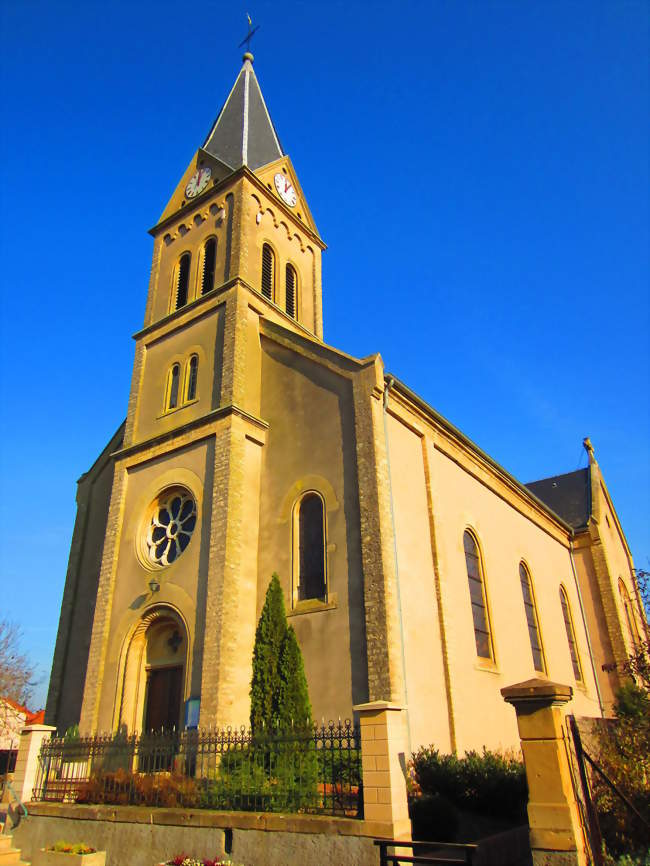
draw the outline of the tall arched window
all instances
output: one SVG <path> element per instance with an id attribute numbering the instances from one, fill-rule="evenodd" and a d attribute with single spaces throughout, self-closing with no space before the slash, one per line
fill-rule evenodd
<path id="1" fill-rule="evenodd" d="M 175 363 L 169 372 L 168 377 L 166 395 L 167 393 L 166 405 L 166 409 L 169 410 L 176 408 L 178 406 L 178 402 L 180 378 L 180 364 Z"/>
<path id="2" fill-rule="evenodd" d="M 539 672 L 545 672 L 545 667 L 544 658 L 540 635 L 538 618 L 532 584 L 531 578 L 528 569 L 522 561 L 519 566 L 519 573 L 522 590 L 525 611 L 529 635 L 535 670 Z"/>
<path id="3" fill-rule="evenodd" d="M 182 255 L 178 263 L 176 271 L 176 298 L 175 309 L 179 309 L 187 304 L 188 299 L 189 281 L 189 277 L 191 257 L 189 252 Z"/>
<path id="4" fill-rule="evenodd" d="M 640 637 L 630 597 L 623 580 L 619 578 L 619 591 L 625 612 L 629 634 L 634 647 L 638 647 L 640 643 Z"/>
<path id="5" fill-rule="evenodd" d="M 299 502 L 298 511 L 298 554 L 299 564 L 298 587 L 298 600 L 317 599 L 325 601 L 327 596 L 325 568 L 325 528 L 323 500 L 317 493 L 306 493 Z"/>
<path id="6" fill-rule="evenodd" d="M 477 543 L 470 531 L 465 531 L 463 539 L 471 602 L 477 655 L 482 658 L 493 659 L 494 657 L 485 591 L 482 565 Z"/>
<path id="7" fill-rule="evenodd" d="M 286 297 L 286 313 L 294 319 L 296 316 L 296 293 L 297 279 L 295 270 L 292 265 L 288 264 L 287 263 L 285 273 Z"/>
<path id="8" fill-rule="evenodd" d="M 191 401 L 196 398 L 198 374 L 198 355 L 192 355 L 189 359 L 186 365 L 186 374 L 185 401 Z"/>
<path id="9" fill-rule="evenodd" d="M 202 266 L 201 293 L 205 294 L 214 288 L 215 280 L 216 259 L 217 247 L 217 241 L 214 237 L 208 239 L 204 244 Z"/>
<path id="10" fill-rule="evenodd" d="M 262 281 L 261 285 L 262 293 L 268 299 L 273 300 L 274 276 L 274 254 L 271 245 L 264 243 L 262 253 Z"/>
<path id="11" fill-rule="evenodd" d="M 579 682 L 583 682 L 583 677 L 578 652 L 570 607 L 566 591 L 563 586 L 560 586 L 560 598 L 563 616 L 565 624 L 570 655 L 575 679 Z"/>

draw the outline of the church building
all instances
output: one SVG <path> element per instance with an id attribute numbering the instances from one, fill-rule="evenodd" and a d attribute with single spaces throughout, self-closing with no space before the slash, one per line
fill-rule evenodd
<path id="1" fill-rule="evenodd" d="M 321 256 L 325 248 L 289 156 L 283 150 L 255 76 L 252 54 L 248 54 L 215 124 L 187 167 L 152 233 L 153 253 L 144 324 L 135 335 L 135 358 L 126 419 L 78 485 L 78 506 L 48 695 L 45 720 L 62 732 L 77 722 L 82 733 L 169 727 L 247 725 L 254 633 L 272 573 L 280 575 L 288 617 L 301 646 L 315 719 L 352 717 L 354 705 L 383 700 L 407 708 L 410 748 L 433 743 L 442 751 L 518 745 L 515 715 L 499 694 L 502 687 L 540 676 L 574 687 L 573 713 L 594 716 L 610 713 L 622 663 L 647 633 L 629 549 L 589 439 L 588 468 L 526 485 L 517 480 L 385 368 L 379 353 L 359 360 L 323 342 Z"/>

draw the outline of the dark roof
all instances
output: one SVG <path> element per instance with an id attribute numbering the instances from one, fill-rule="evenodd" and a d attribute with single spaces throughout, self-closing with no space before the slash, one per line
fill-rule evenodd
<path id="1" fill-rule="evenodd" d="M 263 98 L 252 64 L 252 55 L 246 54 L 244 58 L 243 66 L 227 99 L 208 135 L 203 146 L 205 150 L 235 170 L 245 165 L 254 170 L 283 156 L 283 151 Z"/>
<path id="2" fill-rule="evenodd" d="M 529 483 L 525 485 L 534 495 L 545 503 L 575 529 L 587 526 L 591 510 L 589 469 L 585 468 L 568 473 Z"/>

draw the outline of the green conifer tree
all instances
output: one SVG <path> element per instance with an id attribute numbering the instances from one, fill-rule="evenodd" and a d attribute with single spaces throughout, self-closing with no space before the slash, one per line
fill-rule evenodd
<path id="1" fill-rule="evenodd" d="M 287 630 L 283 645 L 279 672 L 280 676 L 278 710 L 278 720 L 281 728 L 285 729 L 298 728 L 310 728 L 312 724 L 311 708 L 302 655 L 294 630 L 290 625 Z"/>
<path id="2" fill-rule="evenodd" d="M 248 784 L 255 780 L 259 787 L 259 775 L 265 778 L 267 786 L 272 782 L 268 808 L 297 811 L 314 806 L 317 802 L 318 760 L 313 739 L 311 709 L 302 656 L 293 628 L 287 626 L 283 595 L 278 576 L 274 573 L 268 588 L 264 605 L 257 627 L 253 658 L 253 672 L 251 684 L 251 711 L 250 720 L 254 738 L 248 763 L 249 775 L 254 771 L 256 780 L 246 779 Z M 223 761 L 221 773 L 224 778 L 231 772 Z M 259 795 L 264 799 L 261 787 Z"/>
<path id="3" fill-rule="evenodd" d="M 253 669 L 250 693 L 251 700 L 250 721 L 251 728 L 254 733 L 271 732 L 277 723 L 280 691 L 280 664 L 287 631 L 287 627 L 283 594 L 278 575 L 274 573 L 268 588 L 264 604 L 257 627 L 253 655 Z"/>

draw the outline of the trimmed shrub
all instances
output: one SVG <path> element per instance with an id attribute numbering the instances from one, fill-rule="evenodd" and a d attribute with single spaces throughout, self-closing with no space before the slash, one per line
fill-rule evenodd
<path id="1" fill-rule="evenodd" d="M 455 808 L 446 798 L 436 794 L 432 795 L 427 794 L 409 800 L 409 815 L 412 822 L 414 839 L 426 841 L 451 842 L 455 840 L 458 827 L 458 817 Z"/>
<path id="2" fill-rule="evenodd" d="M 514 754 L 493 752 L 484 748 L 482 754 L 472 750 L 463 757 L 442 754 L 433 747 L 423 747 L 412 756 L 415 779 L 424 795 L 441 795 L 458 808 L 515 823 L 526 823 L 527 787 L 524 765 Z"/>

